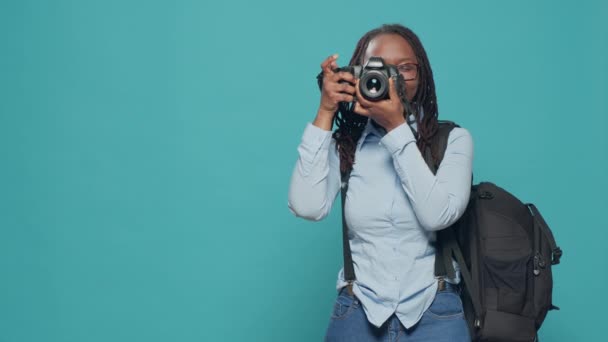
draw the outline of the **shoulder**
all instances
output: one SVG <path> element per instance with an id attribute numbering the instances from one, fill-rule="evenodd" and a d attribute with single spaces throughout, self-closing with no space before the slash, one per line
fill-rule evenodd
<path id="1" fill-rule="evenodd" d="M 447 143 L 448 147 L 457 148 L 460 150 L 473 150 L 473 140 L 472 135 L 469 130 L 463 127 L 455 127 L 449 132 L 448 139 Z"/>
<path id="2" fill-rule="evenodd" d="M 472 136 L 470 132 L 467 128 L 461 127 L 455 127 L 451 130 L 449 135 L 450 139 L 454 139 L 459 137 L 463 137 L 472 138 Z"/>
<path id="3" fill-rule="evenodd" d="M 448 120 L 439 120 L 439 130 L 447 130 L 450 126 L 450 124 L 455 124 L 456 126 L 452 128 L 449 132 L 448 139 L 448 143 L 452 142 L 459 139 L 468 139 L 472 140 L 472 136 L 468 129 L 465 128 L 452 121 Z"/>

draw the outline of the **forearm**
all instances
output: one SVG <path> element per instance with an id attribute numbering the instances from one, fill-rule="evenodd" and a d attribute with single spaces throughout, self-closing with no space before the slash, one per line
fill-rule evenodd
<path id="1" fill-rule="evenodd" d="M 313 123 L 307 125 L 298 149 L 299 156 L 294 168 L 291 179 L 288 196 L 288 207 L 294 215 L 310 220 L 319 221 L 329 214 L 340 186 L 339 163 L 335 149 L 335 143 L 331 137 L 331 131 L 322 130 Z"/>
<path id="2" fill-rule="evenodd" d="M 417 217 L 422 226 L 429 230 L 440 230 L 453 224 L 463 213 L 467 206 L 470 194 L 473 150 L 472 139 L 469 133 L 464 129 L 455 128 L 450 136 L 444 157 L 436 174 L 430 170 L 416 144 L 415 139 L 407 123 L 386 134 L 382 141 L 391 153 L 395 169 L 400 178 L 402 186 L 412 204 Z"/>
<path id="3" fill-rule="evenodd" d="M 312 123 L 314 125 L 324 130 L 325 131 L 331 131 L 332 129 L 333 123 L 334 113 L 324 111 L 320 108 L 315 119 Z"/>

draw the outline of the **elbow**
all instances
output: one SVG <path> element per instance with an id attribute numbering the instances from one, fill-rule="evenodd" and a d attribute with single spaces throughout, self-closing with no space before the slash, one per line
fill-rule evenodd
<path id="1" fill-rule="evenodd" d="M 327 205 L 315 206 L 308 203 L 304 203 L 298 200 L 296 200 L 290 197 L 288 200 L 288 208 L 293 215 L 310 221 L 320 221 L 326 217 L 328 213 Z"/>
<path id="2" fill-rule="evenodd" d="M 452 222 L 435 219 L 419 219 L 419 221 L 421 225 L 425 230 L 430 231 L 438 231 L 448 227 L 452 224 Z"/>
<path id="3" fill-rule="evenodd" d="M 464 206 L 454 205 L 456 201 L 448 201 L 448 205 L 447 205 L 437 212 L 436 208 L 424 208 L 418 216 L 418 221 L 423 228 L 428 231 L 438 231 L 451 226 L 464 214 Z"/>

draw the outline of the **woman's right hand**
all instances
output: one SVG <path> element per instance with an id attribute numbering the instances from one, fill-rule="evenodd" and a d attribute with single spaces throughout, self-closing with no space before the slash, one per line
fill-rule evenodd
<path id="1" fill-rule="evenodd" d="M 323 61 L 320 66 L 323 72 L 323 79 L 321 93 L 321 98 L 319 110 L 319 114 L 326 115 L 332 118 L 337 109 L 340 102 L 352 102 L 356 95 L 356 93 L 354 85 L 356 82 L 354 75 L 346 71 L 334 72 L 334 70 L 338 68 L 336 61 L 339 55 L 334 54 Z"/>

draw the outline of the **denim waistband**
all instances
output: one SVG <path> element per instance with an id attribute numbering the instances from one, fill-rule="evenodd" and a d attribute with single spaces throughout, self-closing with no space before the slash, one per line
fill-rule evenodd
<path id="1" fill-rule="evenodd" d="M 444 280 L 440 280 L 445 283 L 443 290 L 438 287 L 437 291 L 440 292 L 441 290 L 441 292 L 445 291 L 454 292 L 460 295 L 461 293 L 461 288 L 462 284 L 454 284 Z M 349 292 L 347 290 L 347 286 L 343 286 L 338 292 L 339 295 L 344 294 L 350 296 Z"/>

